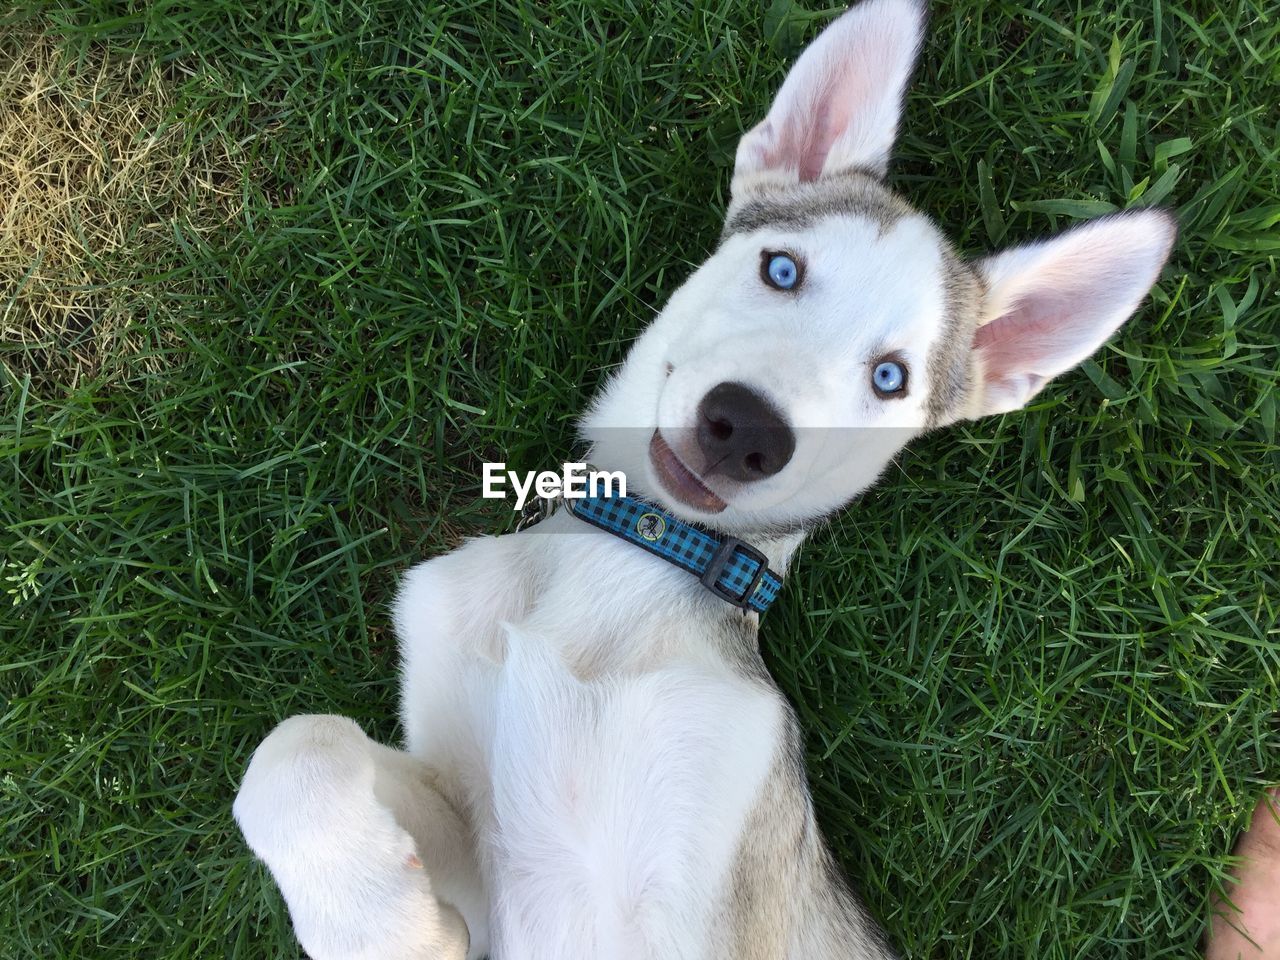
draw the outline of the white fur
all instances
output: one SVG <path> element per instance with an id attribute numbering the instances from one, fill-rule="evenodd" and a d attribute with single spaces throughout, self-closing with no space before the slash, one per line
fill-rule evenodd
<path id="1" fill-rule="evenodd" d="M 256 752 L 235 802 L 235 816 L 253 849 L 268 866 L 289 903 L 300 943 L 316 957 L 338 956 L 361 960 L 417 960 L 424 957 L 464 958 L 468 931 L 454 908 L 441 906 L 422 860 L 432 864 L 435 881 L 452 889 L 452 901 L 474 900 L 480 888 L 462 822 L 431 788 L 432 775 L 413 758 L 369 741 L 352 721 L 339 717 L 295 717 L 282 723 Z"/>
<path id="2" fill-rule="evenodd" d="M 761 669 L 747 620 L 678 569 L 561 512 L 529 532 L 475 541 L 408 571 L 394 610 L 402 657 L 404 753 L 373 744 L 352 722 L 325 716 L 287 719 L 257 749 L 234 806 L 245 837 L 278 882 L 302 944 L 316 960 L 480 958 L 527 960 L 726 957 L 745 946 L 758 957 L 887 957 L 825 867 L 795 749 L 794 720 Z M 767 225 L 730 236 L 684 285 L 637 343 L 582 422 L 597 466 L 626 471 L 630 493 L 648 495 L 679 515 L 750 537 L 783 572 L 809 524 L 865 491 L 902 447 L 925 428 L 931 394 L 929 359 L 945 328 L 950 257 L 936 228 L 919 214 L 883 219 L 847 212 L 793 228 Z M 1167 252 L 1172 227 L 1157 215 L 1136 215 L 1084 227 L 1060 240 L 1010 251 L 981 265 L 989 291 L 977 340 L 969 413 L 1012 409 L 1099 346 L 1137 305 Z M 908 0 L 868 0 L 834 23 L 798 62 L 764 123 L 744 138 L 734 182 L 734 202 L 850 168 L 884 169 L 921 28 L 922 8 Z M 677 455 L 693 459 L 698 404 L 713 386 L 744 383 L 770 401 L 797 433 L 794 455 L 781 472 L 750 484 L 706 479 L 729 506 L 706 516 L 669 496 L 648 458 L 649 439 L 660 429 Z M 761 283 L 761 252 L 791 250 L 805 262 L 804 286 L 786 295 Z M 869 377 L 878 357 L 893 352 L 905 359 L 911 388 L 903 398 L 877 397 Z"/>
<path id="3" fill-rule="evenodd" d="M 576 678 L 543 639 L 508 629 L 508 657 L 493 707 L 497 728 L 489 765 L 494 784 L 491 891 L 499 937 L 494 946 L 501 957 L 552 960 L 570 956 L 695 958 L 705 956 L 714 921 L 710 911 L 732 860 L 742 823 L 773 758 L 768 746 L 777 740 L 778 703 L 770 691 L 739 680 L 712 666 L 674 664 L 636 675 L 613 673 L 588 679 Z"/>
<path id="4" fill-rule="evenodd" d="M 774 690 L 738 678 L 720 659 L 684 642 L 684 630 L 718 611 L 719 600 L 687 589 L 689 576 L 561 512 L 525 535 L 482 539 L 411 570 L 396 608 L 405 664 L 404 719 L 409 747 L 454 786 L 444 791 L 470 808 L 489 890 L 490 914 L 476 926 L 494 925 L 493 948 L 500 957 L 629 956 L 697 957 L 715 919 L 707 914 L 732 854 L 743 816 L 772 757 L 780 703 Z M 483 583 L 503 587 L 502 600 L 475 591 Z M 645 596 L 650 603 L 618 602 L 628 596 Z"/>

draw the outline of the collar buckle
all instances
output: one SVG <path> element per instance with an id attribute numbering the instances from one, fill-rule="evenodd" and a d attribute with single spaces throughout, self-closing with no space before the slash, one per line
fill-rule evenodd
<path id="1" fill-rule="evenodd" d="M 768 559 L 759 550 L 735 537 L 726 535 L 717 548 L 707 568 L 700 578 L 701 584 L 709 590 L 712 594 L 738 608 L 745 610 L 751 610 L 751 600 L 768 567 Z M 745 557 L 757 563 L 757 569 L 751 581 L 740 595 L 734 593 L 720 586 L 718 581 L 725 568 L 733 558 L 737 551 L 741 551 Z"/>

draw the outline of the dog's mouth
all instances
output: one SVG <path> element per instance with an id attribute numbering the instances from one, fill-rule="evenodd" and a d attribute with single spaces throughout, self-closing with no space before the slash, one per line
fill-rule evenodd
<path id="1" fill-rule="evenodd" d="M 662 436 L 660 430 L 655 430 L 651 440 L 649 451 L 650 461 L 661 485 L 667 492 L 682 504 L 707 513 L 718 513 L 726 509 L 727 503 L 707 487 L 696 474 L 679 459 Z"/>

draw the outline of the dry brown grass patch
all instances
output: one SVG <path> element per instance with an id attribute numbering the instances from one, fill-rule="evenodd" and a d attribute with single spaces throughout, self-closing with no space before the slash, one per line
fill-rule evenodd
<path id="1" fill-rule="evenodd" d="M 171 120 L 176 83 L 143 61 L 94 48 L 72 59 L 54 37 L 13 29 L 0 32 L 0 360 L 20 377 L 29 373 L 37 383 L 71 386 L 84 377 L 112 373 L 123 359 L 154 368 L 171 338 L 164 326 L 166 303 L 192 281 L 164 273 L 174 268 L 175 231 L 207 235 L 230 224 L 240 210 L 240 164 L 230 143 Z"/>

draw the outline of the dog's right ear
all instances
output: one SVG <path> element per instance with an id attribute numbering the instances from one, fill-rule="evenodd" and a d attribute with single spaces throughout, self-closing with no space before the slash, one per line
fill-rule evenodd
<path id="1" fill-rule="evenodd" d="M 925 18 L 925 3 L 914 0 L 863 0 L 828 26 L 803 52 L 786 78 L 766 118 L 742 138 L 737 151 L 732 193 L 739 197 L 755 183 L 787 183 L 805 182 L 857 167 L 883 178 L 896 136 L 904 95 L 921 43 Z"/>

